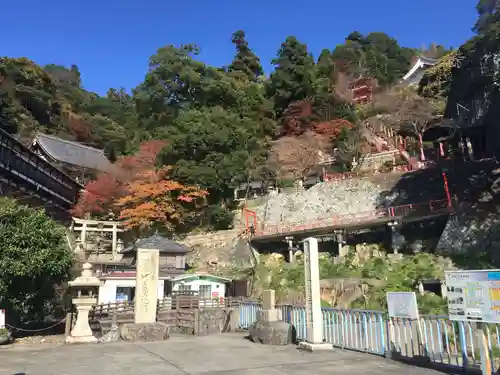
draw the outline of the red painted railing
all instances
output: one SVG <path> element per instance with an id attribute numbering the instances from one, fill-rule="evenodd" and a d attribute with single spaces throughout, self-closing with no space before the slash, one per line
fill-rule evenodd
<path id="1" fill-rule="evenodd" d="M 392 217 L 396 219 L 404 217 L 424 217 L 430 215 L 442 213 L 451 212 L 453 208 L 450 200 L 435 200 L 429 202 L 414 204 L 410 204 L 368 211 L 342 215 L 336 215 L 315 220 L 306 223 L 266 224 L 262 227 L 257 226 L 257 220 L 255 212 L 245 209 L 244 212 L 246 218 L 247 230 L 253 233 L 256 237 L 269 235 L 290 233 L 321 228 L 341 226 L 372 222 L 381 219 L 387 219 Z"/>

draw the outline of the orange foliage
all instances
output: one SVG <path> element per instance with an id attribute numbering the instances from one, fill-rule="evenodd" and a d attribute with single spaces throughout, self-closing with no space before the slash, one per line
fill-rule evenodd
<path id="1" fill-rule="evenodd" d="M 67 126 L 69 131 L 75 138 L 76 142 L 86 142 L 90 140 L 92 133 L 92 125 L 87 122 L 84 118 L 79 115 L 70 112 L 66 114 L 66 118 Z"/>
<path id="2" fill-rule="evenodd" d="M 338 137 L 341 132 L 343 128 L 351 129 L 353 126 L 353 124 L 347 120 L 338 118 L 340 119 L 336 119 L 319 123 L 314 125 L 314 131 L 319 134 L 327 135 L 333 138 Z"/>
<path id="3" fill-rule="evenodd" d="M 120 219 L 124 220 L 125 227 L 131 229 L 145 230 L 150 228 L 154 225 L 160 225 L 165 229 L 170 230 L 174 229 L 176 225 L 183 223 L 186 218 L 190 216 L 196 207 L 192 203 L 197 200 L 206 196 L 207 192 L 196 186 L 186 186 L 178 182 L 167 179 L 168 169 L 163 168 L 157 171 L 150 170 L 139 174 L 137 179 L 126 184 L 125 189 L 127 194 L 115 202 L 115 206 L 120 209 Z"/>
<path id="4" fill-rule="evenodd" d="M 72 214 L 78 217 L 83 217 L 87 214 L 100 216 L 108 214 L 110 212 L 117 213 L 113 203 L 127 193 L 126 188 L 127 184 L 136 180 L 143 178 L 142 174 L 148 171 L 154 170 L 156 162 L 157 155 L 166 144 L 166 142 L 161 140 L 155 140 L 142 143 L 137 153 L 131 156 L 121 157 L 114 165 L 112 173 L 101 173 L 97 175 L 95 180 L 88 182 L 78 202 L 72 210 Z"/>
<path id="5" fill-rule="evenodd" d="M 312 114 L 312 101 L 308 99 L 292 102 L 285 110 L 283 114 L 282 127 L 282 135 L 299 135 L 305 132 L 304 125 L 305 125 L 304 120 Z"/>
<path id="6" fill-rule="evenodd" d="M 155 167 L 157 157 L 160 151 L 166 146 L 167 142 L 163 140 L 150 140 L 142 143 L 139 148 L 138 152 L 131 156 L 123 157 L 118 160 L 116 164 L 122 169 L 133 173 L 134 174 L 139 173 L 142 171 L 150 169 Z"/>

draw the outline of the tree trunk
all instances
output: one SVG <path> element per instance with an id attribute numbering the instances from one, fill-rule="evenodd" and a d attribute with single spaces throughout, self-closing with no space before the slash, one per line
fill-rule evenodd
<path id="1" fill-rule="evenodd" d="M 419 133 L 418 136 L 418 140 L 420 151 L 420 158 L 422 162 L 425 162 L 425 157 L 423 145 L 423 138 L 421 133 Z"/>

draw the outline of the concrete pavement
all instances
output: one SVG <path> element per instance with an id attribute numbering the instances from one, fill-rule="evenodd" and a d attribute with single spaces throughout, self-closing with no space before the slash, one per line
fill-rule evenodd
<path id="1" fill-rule="evenodd" d="M 312 353 L 299 351 L 295 346 L 285 347 L 274 347 L 251 343 L 240 334 L 223 334 L 225 335 L 201 337 L 177 336 L 166 342 L 136 344 L 120 342 L 111 344 L 48 346 L 38 345 L 7 347 L 0 347 L 0 375 L 108 375 L 112 374 L 129 375 L 189 375 L 193 374 L 216 375 L 300 375 L 304 374 L 377 375 L 437 375 L 441 372 L 409 366 L 372 355 L 340 350 Z"/>

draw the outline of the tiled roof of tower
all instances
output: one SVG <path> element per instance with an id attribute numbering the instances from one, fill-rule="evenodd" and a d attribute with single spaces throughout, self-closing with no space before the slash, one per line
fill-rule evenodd
<path id="1" fill-rule="evenodd" d="M 64 140 L 54 136 L 38 133 L 33 143 L 38 145 L 45 152 L 55 160 L 77 166 L 100 171 L 109 171 L 112 165 L 110 161 L 106 157 L 103 150 L 98 149 L 81 144 L 76 142 Z"/>

